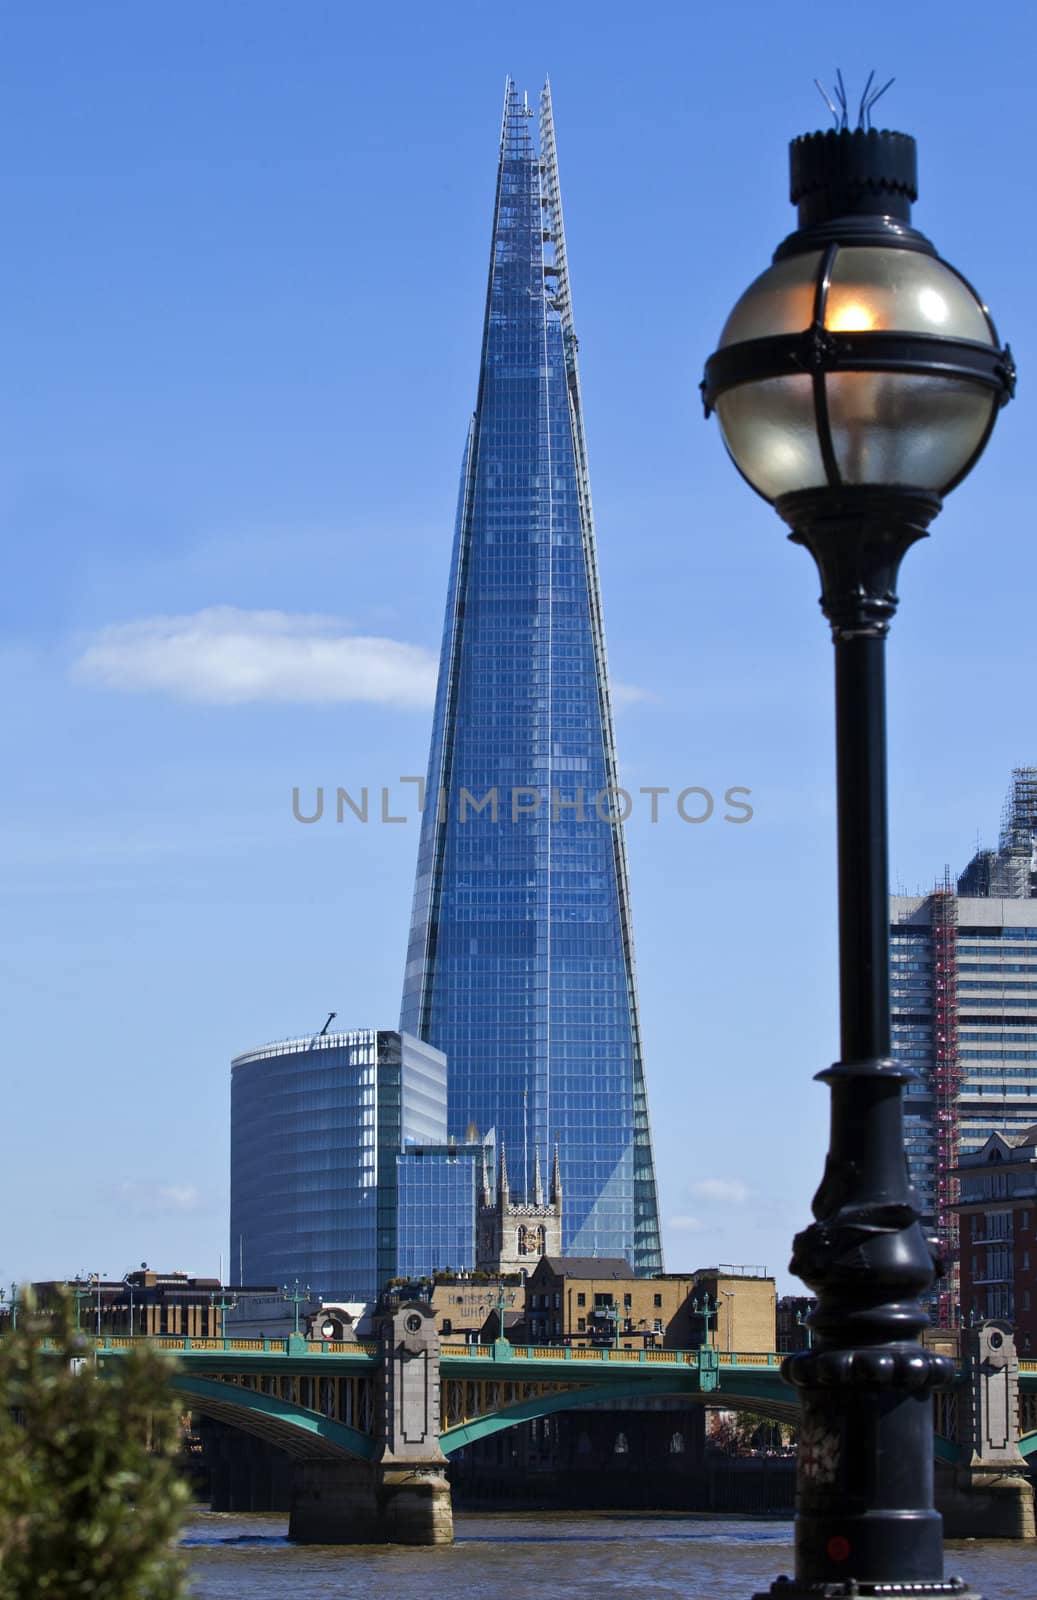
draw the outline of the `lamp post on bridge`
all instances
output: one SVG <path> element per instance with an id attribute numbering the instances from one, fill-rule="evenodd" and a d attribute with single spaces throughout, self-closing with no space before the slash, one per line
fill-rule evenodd
<path id="1" fill-rule="evenodd" d="M 718 1293 L 726 1298 L 726 1303 L 727 1353 L 731 1352 L 733 1347 L 732 1330 L 732 1323 L 733 1301 L 735 1291 L 731 1290 L 720 1289 Z M 719 1336 L 719 1317 L 717 1323 L 717 1331 Z"/>
<path id="2" fill-rule="evenodd" d="M 503 1277 L 499 1283 L 497 1304 L 498 1320 L 497 1340 L 501 1342 L 506 1341 L 505 1320 L 505 1298 Z"/>
<path id="3" fill-rule="evenodd" d="M 710 1303 L 710 1298 L 707 1291 L 701 1298 L 697 1296 L 690 1301 L 692 1317 L 701 1320 L 703 1325 L 702 1346 L 706 1348 L 710 1347 L 710 1334 L 709 1321 L 710 1317 L 716 1318 L 718 1307 L 717 1301 Z"/>
<path id="4" fill-rule="evenodd" d="M 83 1303 L 91 1298 L 92 1290 L 89 1277 L 81 1272 L 72 1280 L 65 1280 L 66 1286 L 72 1288 L 75 1305 L 76 1331 L 81 1331 L 82 1323 L 82 1309 Z"/>
<path id="5" fill-rule="evenodd" d="M 296 1340 L 300 1338 L 300 1305 L 308 1302 L 312 1297 L 312 1291 L 309 1286 L 301 1288 L 297 1278 L 291 1291 L 286 1285 L 282 1291 L 282 1298 L 294 1306 L 294 1327 L 293 1336 Z"/>
<path id="6" fill-rule="evenodd" d="M 134 1303 L 133 1294 L 134 1286 L 128 1272 L 123 1276 L 122 1283 L 128 1292 L 129 1310 L 129 1335 L 132 1339 L 134 1335 Z"/>
<path id="7" fill-rule="evenodd" d="M 890 1059 L 884 642 L 896 605 L 897 568 L 910 545 L 924 538 L 947 493 L 974 467 L 1014 386 L 1015 367 L 978 295 L 909 223 L 917 188 L 914 139 L 868 127 L 869 95 L 866 89 L 856 130 L 849 129 L 841 80 L 837 130 L 802 137 L 791 144 L 791 189 L 800 224 L 734 308 L 706 368 L 702 391 L 707 416 L 715 409 L 734 464 L 815 558 L 835 649 L 841 1060 L 817 1075 L 832 1089 L 831 1143 L 811 1225 L 795 1238 L 791 1267 L 815 1292 L 815 1347 L 786 1357 L 782 1371 L 800 1393 L 802 1421 L 798 1462 L 795 1579 L 777 1581 L 770 1596 L 907 1594 L 964 1596 L 961 1582 L 943 1580 L 942 1523 L 933 1506 L 932 1390 L 951 1381 L 955 1364 L 917 1342 L 928 1320 L 920 1301 L 933 1279 L 935 1242 L 925 1236 L 905 1157 L 902 1092 L 915 1073 Z"/>
<path id="8" fill-rule="evenodd" d="M 219 1296 L 214 1293 L 210 1294 L 210 1308 L 213 1314 L 218 1310 L 220 1314 L 220 1330 L 217 1337 L 226 1338 L 225 1319 L 226 1311 L 237 1307 L 237 1298 L 227 1299 L 225 1291 L 222 1287 Z M 295 1332 L 298 1336 L 298 1306 L 296 1306 L 296 1319 Z M 310 1291 L 306 1291 L 307 1299 Z"/>
<path id="9" fill-rule="evenodd" d="M 102 1273 L 98 1271 L 93 1274 L 96 1297 L 95 1334 L 97 1339 L 101 1339 L 102 1321 Z"/>

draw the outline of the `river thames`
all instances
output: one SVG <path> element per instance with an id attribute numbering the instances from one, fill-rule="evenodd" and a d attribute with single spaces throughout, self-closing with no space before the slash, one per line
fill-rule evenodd
<path id="1" fill-rule="evenodd" d="M 285 1600 L 357 1593 L 369 1600 L 436 1590 L 454 1600 L 494 1600 L 526 1590 L 541 1600 L 592 1600 L 635 1593 L 643 1600 L 717 1600 L 717 1596 L 746 1600 L 792 1566 L 791 1523 L 681 1514 L 621 1513 L 459 1513 L 455 1520 L 456 1543 L 446 1548 L 297 1546 L 288 1543 L 284 1516 L 213 1514 L 195 1508 L 184 1535 L 195 1600 Z M 970 1541 L 947 1545 L 946 1572 L 963 1576 L 989 1600 L 1033 1600 L 1037 1592 L 1037 1550 L 1031 1545 Z"/>

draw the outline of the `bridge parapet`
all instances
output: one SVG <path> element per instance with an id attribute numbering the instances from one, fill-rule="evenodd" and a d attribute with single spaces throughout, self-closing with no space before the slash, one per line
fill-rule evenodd
<path id="1" fill-rule="evenodd" d="M 130 1336 L 108 1336 L 90 1341 L 92 1347 L 99 1352 L 128 1350 L 144 1344 L 171 1351 L 241 1353 L 290 1356 L 310 1354 L 359 1355 L 380 1359 L 382 1346 L 376 1341 L 345 1341 L 309 1340 L 291 1335 L 286 1338 L 247 1338 L 162 1335 L 134 1335 Z"/>

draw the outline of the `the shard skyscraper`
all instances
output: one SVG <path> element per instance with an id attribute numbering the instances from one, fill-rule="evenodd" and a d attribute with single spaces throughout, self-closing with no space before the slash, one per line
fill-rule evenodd
<path id="1" fill-rule="evenodd" d="M 506 92 L 478 395 L 463 464 L 400 1027 L 447 1052 L 451 1131 L 495 1127 L 505 1144 L 512 1190 L 531 1189 L 536 1155 L 558 1141 L 564 1194 L 564 1250 L 571 1255 L 623 1255 L 643 1274 L 662 1269 L 657 1200 L 641 1047 L 626 859 L 617 786 L 616 760 L 568 271 L 549 87 L 541 94 L 538 151 L 530 109 L 509 80 Z"/>

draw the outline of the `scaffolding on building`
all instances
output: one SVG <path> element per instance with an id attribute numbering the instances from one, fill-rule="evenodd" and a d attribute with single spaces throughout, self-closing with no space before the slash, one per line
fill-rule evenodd
<path id="1" fill-rule="evenodd" d="M 930 919 L 933 969 L 932 1070 L 936 1144 L 936 1227 L 946 1271 L 937 1288 L 938 1326 L 955 1327 L 959 1308 L 959 1227 L 955 1204 L 957 1200 L 957 1179 L 952 1175 L 959 1161 L 959 1100 L 961 1080 L 958 1040 L 957 957 L 958 915 L 957 897 L 948 866 L 942 881 L 930 895 Z"/>
<path id="2" fill-rule="evenodd" d="M 1001 890 L 1013 897 L 1025 898 L 1037 895 L 1037 766 L 1013 768 L 1011 784 L 1002 810 L 999 844 L 999 856 L 1011 873 L 1013 883 Z"/>

